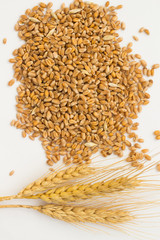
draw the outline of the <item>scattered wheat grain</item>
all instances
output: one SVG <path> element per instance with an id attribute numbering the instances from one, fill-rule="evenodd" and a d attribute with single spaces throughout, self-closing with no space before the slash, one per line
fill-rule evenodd
<path id="1" fill-rule="evenodd" d="M 13 86 L 15 82 L 15 80 L 13 79 L 8 82 L 8 86 Z"/>
<path id="2" fill-rule="evenodd" d="M 133 38 L 136 42 L 137 41 L 140 39 L 136 36 L 133 36 Z"/>
<path id="3" fill-rule="evenodd" d="M 10 176 L 14 175 L 15 171 L 13 170 L 9 173 L 9 177 Z"/>
<path id="4" fill-rule="evenodd" d="M 5 37 L 3 40 L 3 44 L 6 44 L 7 43 L 7 39 Z"/>

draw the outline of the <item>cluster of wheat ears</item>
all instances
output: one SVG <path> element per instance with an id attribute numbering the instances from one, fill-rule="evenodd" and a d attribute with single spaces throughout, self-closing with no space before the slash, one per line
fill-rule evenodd
<path id="1" fill-rule="evenodd" d="M 0 201 L 25 198 L 30 199 L 39 199 L 43 200 L 43 204 L 39 206 L 19 205 L 0 205 L 0 208 L 11 207 L 17 207 L 30 208 L 36 210 L 49 216 L 57 219 L 72 223 L 93 223 L 110 226 L 111 224 L 126 223 L 131 221 L 136 218 L 130 208 L 125 207 L 125 203 L 121 204 L 118 199 L 118 204 L 114 204 L 113 201 L 117 195 L 120 200 L 122 195 L 124 196 L 134 192 L 135 189 L 141 192 L 146 188 L 155 186 L 159 187 L 151 181 L 151 183 L 145 180 L 141 176 L 142 171 L 137 174 L 136 170 L 127 170 L 127 167 L 115 167 L 116 163 L 105 167 L 94 167 L 85 164 L 80 166 L 73 167 L 73 166 L 63 169 L 57 169 L 47 174 L 43 177 L 30 184 L 18 193 L 17 195 L 5 197 L 1 197 Z M 144 170 L 145 171 L 152 166 L 151 165 Z M 102 198 L 106 201 L 101 202 Z"/>

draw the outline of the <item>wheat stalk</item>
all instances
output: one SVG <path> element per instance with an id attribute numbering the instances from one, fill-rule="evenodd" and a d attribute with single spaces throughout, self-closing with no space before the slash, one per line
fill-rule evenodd
<path id="1" fill-rule="evenodd" d="M 92 184 L 93 183 L 85 184 L 80 184 L 65 186 L 57 188 L 52 189 L 46 192 L 26 197 L 27 198 L 33 199 L 37 199 L 39 198 L 49 203 L 60 203 L 73 202 L 77 201 L 91 198 L 97 196 L 102 196 L 105 194 L 110 193 L 114 193 L 122 191 L 134 189 L 139 186 L 140 186 L 141 181 L 136 178 L 122 177 L 120 177 L 116 179 L 112 179 L 108 181 L 102 181 Z"/>
<path id="2" fill-rule="evenodd" d="M 97 208 L 78 206 L 69 206 L 55 205 L 51 204 L 51 205 L 38 206 L 18 205 L 6 205 L 0 206 L 0 208 L 28 208 L 36 210 L 40 212 L 53 218 L 57 219 L 71 223 L 84 223 L 107 224 L 114 224 L 127 222 L 133 220 L 134 218 L 135 217 L 131 216 L 129 212 L 124 210 L 111 210 L 108 208 L 103 207 Z"/>

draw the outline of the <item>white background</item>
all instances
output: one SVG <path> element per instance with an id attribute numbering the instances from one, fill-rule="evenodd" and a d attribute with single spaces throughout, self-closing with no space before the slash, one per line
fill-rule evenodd
<path id="1" fill-rule="evenodd" d="M 8 59 L 12 57 L 12 51 L 23 43 L 18 39 L 17 34 L 13 29 L 18 18 L 27 8 L 31 8 L 39 2 L 38 0 L 0 0 L 0 196 L 12 194 L 16 194 L 21 188 L 45 173 L 48 169 L 45 163 L 45 156 L 42 148 L 38 140 L 33 142 L 28 139 L 22 139 L 21 132 L 10 126 L 10 122 L 15 116 L 15 99 L 17 82 L 11 89 L 7 85 L 8 81 L 12 79 L 13 73 L 11 64 L 8 63 Z M 47 240 L 54 239 L 59 240 L 63 239 L 78 240 L 82 239 L 93 240 L 97 239 L 101 240 L 108 239 L 112 240 L 137 239 L 136 236 L 132 238 L 116 232 L 107 230 L 110 234 L 99 233 L 94 233 L 79 229 L 69 224 L 52 219 L 35 211 L 22 209 L 0 209 L 0 239 L 5 240 L 37 240 Z M 134 41 L 134 52 L 141 54 L 150 66 L 155 63 L 160 63 L 160 13 L 160 0 L 131 0 L 127 1 L 123 0 L 114 0 L 110 2 L 116 5 L 123 4 L 124 8 L 119 11 L 119 16 L 126 24 L 126 31 L 120 33 L 124 38 L 124 45 L 133 40 L 132 39 L 133 34 L 137 36 L 141 39 L 137 42 Z M 155 141 L 153 135 L 153 131 L 160 128 L 160 70 L 157 70 L 154 79 L 154 86 L 148 91 L 151 95 L 151 101 L 149 105 L 145 107 L 139 117 L 140 126 L 138 132 L 140 137 L 145 139 L 144 147 L 152 149 L 158 145 L 160 150 L 160 143 Z M 138 33 L 139 28 L 143 26 L 147 28 L 152 32 L 150 36 Z M 53 2 L 55 11 L 63 2 L 63 0 Z M 2 45 L 2 40 L 5 36 L 8 40 L 6 45 Z M 102 5 L 106 2 L 102 0 L 95 0 L 93 1 Z M 14 169 L 15 175 L 9 178 L 9 172 Z M 154 240 L 159 240 L 160 238 L 153 237 Z M 72 1 L 68 0 L 66 2 L 67 5 Z M 156 231 L 160 234 L 160 229 Z"/>

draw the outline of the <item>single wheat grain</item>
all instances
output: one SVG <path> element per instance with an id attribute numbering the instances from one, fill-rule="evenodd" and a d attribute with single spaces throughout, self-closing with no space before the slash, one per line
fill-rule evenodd
<path id="1" fill-rule="evenodd" d="M 157 164 L 157 170 L 160 171 L 160 164 Z"/>
<path id="2" fill-rule="evenodd" d="M 150 31 L 148 29 L 144 29 L 144 32 L 148 35 L 150 35 Z"/>
<path id="3" fill-rule="evenodd" d="M 13 170 L 9 173 L 9 177 L 10 176 L 14 175 L 15 171 Z"/>
<path id="4" fill-rule="evenodd" d="M 144 31 L 144 29 L 146 28 L 142 27 L 139 29 L 139 33 L 145 32 Z"/>
<path id="5" fill-rule="evenodd" d="M 136 36 L 133 36 L 133 38 L 136 42 L 137 41 L 140 39 Z"/>
<path id="6" fill-rule="evenodd" d="M 13 79 L 8 82 L 8 86 L 13 86 L 13 85 L 15 82 L 15 80 Z"/>
<path id="7" fill-rule="evenodd" d="M 6 44 L 7 43 L 7 39 L 5 37 L 3 40 L 3 44 Z"/>

